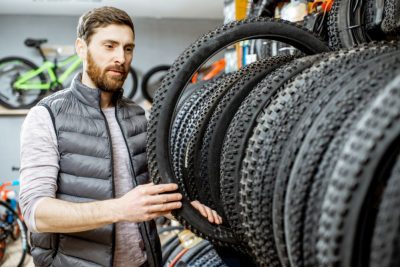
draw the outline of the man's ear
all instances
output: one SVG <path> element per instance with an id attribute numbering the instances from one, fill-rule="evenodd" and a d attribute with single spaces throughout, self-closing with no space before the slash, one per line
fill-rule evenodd
<path id="1" fill-rule="evenodd" d="M 87 52 L 87 46 L 86 42 L 82 39 L 81 38 L 77 38 L 75 42 L 75 47 L 77 55 L 83 60 L 87 59 L 86 58 Z"/>

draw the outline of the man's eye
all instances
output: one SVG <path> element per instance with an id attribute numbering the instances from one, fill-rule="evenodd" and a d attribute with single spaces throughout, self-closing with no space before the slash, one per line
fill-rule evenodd
<path id="1" fill-rule="evenodd" d="M 111 48 L 109 49 L 113 48 L 113 46 L 109 44 L 104 45 L 108 48 Z"/>

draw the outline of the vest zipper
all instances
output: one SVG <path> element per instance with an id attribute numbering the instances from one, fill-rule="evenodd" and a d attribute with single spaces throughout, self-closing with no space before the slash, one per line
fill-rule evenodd
<path id="1" fill-rule="evenodd" d="M 124 141 L 128 151 L 129 157 L 130 162 L 134 177 L 133 181 L 135 185 L 135 188 L 138 184 L 138 183 L 136 179 L 136 175 L 132 160 L 130 150 L 124 133 L 121 126 L 120 122 L 118 118 L 117 112 L 118 104 L 118 100 L 115 106 L 115 114 L 116 120 L 120 128 Z M 156 264 L 156 258 L 154 254 L 153 248 L 150 242 L 150 239 L 148 230 L 145 222 L 142 222 L 143 225 L 145 229 L 146 234 L 146 238 L 148 243 L 151 250 L 151 254 L 153 258 L 153 262 L 155 266 Z"/>
<path id="2" fill-rule="evenodd" d="M 110 146 L 111 158 L 111 163 L 112 183 L 112 193 L 114 199 L 115 197 L 115 193 L 114 174 L 114 168 L 112 143 L 110 130 L 109 127 L 107 120 L 101 108 L 100 101 L 99 102 L 99 108 L 102 115 L 104 119 L 106 127 L 108 137 Z M 112 250 L 111 261 L 110 266 L 113 266 L 115 249 L 116 237 L 116 226 L 114 222 L 112 228 L 113 228 L 112 235 L 113 242 L 112 243 Z M 100 95 L 100 91 L 99 89 L 99 93 Z"/>

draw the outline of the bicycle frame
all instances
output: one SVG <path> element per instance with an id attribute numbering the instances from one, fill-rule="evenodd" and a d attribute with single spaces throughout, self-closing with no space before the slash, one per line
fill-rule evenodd
<path id="1" fill-rule="evenodd" d="M 13 88 L 21 90 L 29 90 L 33 89 L 40 90 L 50 90 L 56 85 L 62 84 L 76 69 L 78 69 L 82 62 L 80 58 L 75 54 L 61 61 L 56 64 L 47 60 L 38 68 L 24 73 L 13 83 Z M 45 72 L 46 70 L 51 81 L 44 83 L 37 83 L 30 82 L 30 79 L 36 77 L 41 73 Z M 55 71 L 56 68 L 62 68 L 69 65 L 69 66 L 59 77 Z"/>

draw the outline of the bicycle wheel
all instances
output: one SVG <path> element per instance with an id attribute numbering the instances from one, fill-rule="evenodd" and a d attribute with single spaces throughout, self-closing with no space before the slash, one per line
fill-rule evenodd
<path id="1" fill-rule="evenodd" d="M 13 224 L 14 228 L 13 226 L 13 231 L 11 233 L 11 237 L 13 240 L 17 240 L 20 236 L 21 232 L 21 230 L 17 222 L 14 220 Z M 17 209 L 17 211 L 16 211 L 18 215 L 18 218 L 22 218 L 22 213 L 20 208 L 18 204 Z"/>
<path id="2" fill-rule="evenodd" d="M 28 251 L 28 247 L 27 232 L 25 224 L 21 221 L 18 215 L 12 208 L 12 207 L 5 202 L 4 201 L 0 201 L 0 206 L 2 207 L 1 212 L 7 213 L 11 213 L 15 216 L 14 218 L 20 230 L 21 230 L 20 235 L 20 239 L 15 241 L 16 242 L 20 242 L 20 244 L 18 247 L 19 253 L 17 253 L 17 256 L 19 256 L 19 261 L 15 261 L 15 263 L 19 263 L 15 266 L 22 267 L 26 256 L 26 254 Z M 10 229 L 5 231 L 10 231 L 10 236 L 13 228 L 13 226 L 7 227 L 8 222 L 2 222 L 3 228 L 8 228 Z"/>
<path id="3" fill-rule="evenodd" d="M 171 66 L 169 65 L 161 65 L 154 67 L 147 72 L 143 77 L 143 79 L 141 85 L 142 94 L 145 99 L 152 103 L 153 101 L 154 95 L 156 90 L 160 87 L 162 79 L 163 79 L 166 73 L 166 71 L 168 71 Z"/>
<path id="4" fill-rule="evenodd" d="M 207 60 L 229 45 L 245 39 L 273 39 L 285 42 L 308 54 L 314 54 L 329 51 L 326 45 L 311 33 L 291 23 L 267 18 L 254 18 L 226 24 L 220 28 L 203 36 L 183 53 L 175 62 L 164 79 L 162 86 L 157 92 L 150 117 L 147 143 L 149 164 L 149 168 L 153 182 L 160 183 L 177 182 L 172 166 L 168 140 L 174 115 L 174 107 L 192 76 Z M 237 240 L 230 228 L 223 225 L 213 225 L 192 207 L 187 198 L 182 199 L 183 208 L 174 212 L 175 217 L 201 237 L 205 237 L 213 242 L 223 246 L 239 247 L 241 240 Z"/>
<path id="5" fill-rule="evenodd" d="M 136 70 L 135 72 L 134 68 L 130 67 L 129 73 L 125 81 L 123 86 L 124 92 L 124 96 L 131 99 L 133 98 L 136 92 L 138 85 L 138 80 Z"/>
<path id="6" fill-rule="evenodd" d="M 363 15 L 364 7 L 362 1 L 350 0 L 335 0 L 331 10 L 329 14 L 328 20 L 328 24 L 329 46 L 336 49 L 345 48 L 350 48 L 358 44 L 363 43 L 368 41 L 363 27 L 356 27 L 356 25 L 361 25 L 364 19 Z"/>
<path id="7" fill-rule="evenodd" d="M 36 104 L 42 97 L 46 92 L 46 90 L 34 89 L 24 90 L 20 89 L 16 89 L 13 84 L 21 75 L 27 72 L 38 68 L 34 63 L 26 59 L 19 57 L 7 57 L 0 60 L 0 83 L 2 87 L 0 89 L 0 103 L 6 107 L 11 109 L 30 108 Z M 39 84 L 42 83 L 46 83 L 46 76 L 42 73 L 41 73 L 29 79 L 29 83 L 35 83 Z"/>

